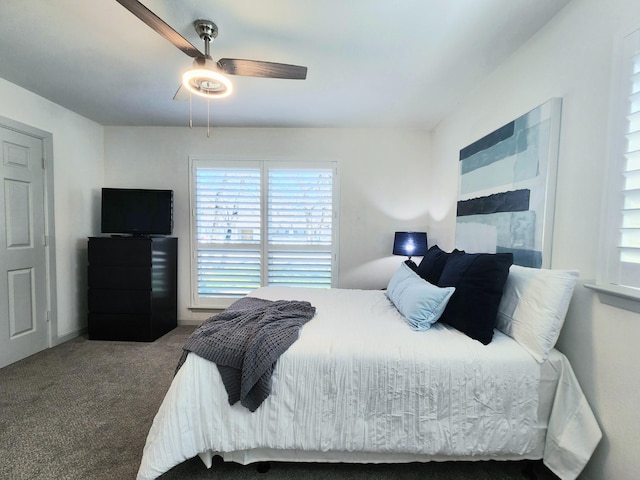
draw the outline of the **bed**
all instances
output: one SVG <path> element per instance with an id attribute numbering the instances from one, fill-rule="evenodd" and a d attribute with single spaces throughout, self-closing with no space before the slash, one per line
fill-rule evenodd
<path id="1" fill-rule="evenodd" d="M 271 393 L 254 413 L 238 403 L 230 405 L 217 365 L 191 353 L 178 370 L 148 433 L 137 480 L 152 480 L 187 459 L 197 456 L 211 469 L 214 456 L 242 464 L 266 461 L 389 463 L 465 460 L 542 460 L 561 479 L 575 479 L 590 458 L 602 435 L 566 357 L 553 347 L 568 304 L 566 289 L 562 294 L 552 272 L 512 267 L 500 301 L 498 321 L 490 342 L 486 345 L 447 323 L 436 321 L 421 330 L 410 323 L 390 290 L 322 289 L 286 287 L 261 287 L 248 296 L 268 300 L 305 300 L 316 308 L 315 316 L 300 329 L 298 339 L 279 357 L 271 378 Z M 537 318 L 556 315 L 550 338 L 532 338 L 530 328 L 519 325 L 534 310 Z M 440 293 L 448 298 L 429 306 L 439 317 L 451 297 L 448 290 Z M 555 303 L 550 310 L 533 304 L 542 293 L 545 303 Z M 564 283 L 576 276 L 563 274 Z M 401 267 L 403 277 L 410 275 Z"/>

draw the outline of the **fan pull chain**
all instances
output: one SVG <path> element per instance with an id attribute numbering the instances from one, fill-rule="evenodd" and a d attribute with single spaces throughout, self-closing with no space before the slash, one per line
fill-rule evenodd
<path id="1" fill-rule="evenodd" d="M 192 95 L 190 91 L 189 94 L 189 126 L 191 129 L 193 125 L 192 122 Z"/>
<path id="2" fill-rule="evenodd" d="M 210 100 L 211 99 L 207 98 L 207 138 L 210 138 Z"/>

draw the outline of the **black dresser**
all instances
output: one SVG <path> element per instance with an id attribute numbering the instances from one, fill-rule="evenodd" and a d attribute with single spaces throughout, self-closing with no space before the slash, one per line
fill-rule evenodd
<path id="1" fill-rule="evenodd" d="M 153 341 L 177 326 L 177 238 L 169 237 L 90 237 L 88 245 L 88 311 L 88 330 L 90 340 Z"/>

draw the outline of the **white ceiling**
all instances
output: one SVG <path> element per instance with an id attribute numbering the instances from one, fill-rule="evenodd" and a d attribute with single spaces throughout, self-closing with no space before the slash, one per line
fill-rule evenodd
<path id="1" fill-rule="evenodd" d="M 308 66 L 308 75 L 305 81 L 231 76 L 235 91 L 231 97 L 209 102 L 211 126 L 383 127 L 431 128 L 456 106 L 457 102 L 473 92 L 473 86 L 513 53 L 570 1 L 565 0 L 142 0 L 145 5 L 202 51 L 204 46 L 192 26 L 194 19 L 211 19 L 217 24 L 220 33 L 210 49 L 214 60 L 223 57 L 254 59 Z M 188 125 L 189 101 L 173 101 L 182 73 L 190 67 L 192 60 L 113 0 L 0 0 L 0 76 L 103 125 Z M 207 100 L 194 97 L 192 103 L 194 125 L 207 124 Z"/>

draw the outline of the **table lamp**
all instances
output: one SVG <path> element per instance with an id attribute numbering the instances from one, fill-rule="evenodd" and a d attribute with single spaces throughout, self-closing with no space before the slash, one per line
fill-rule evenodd
<path id="1" fill-rule="evenodd" d="M 393 251 L 393 255 L 403 255 L 408 257 L 406 264 L 415 270 L 416 264 L 411 259 L 412 256 L 424 256 L 427 251 L 427 236 L 426 232 L 395 232 Z"/>

